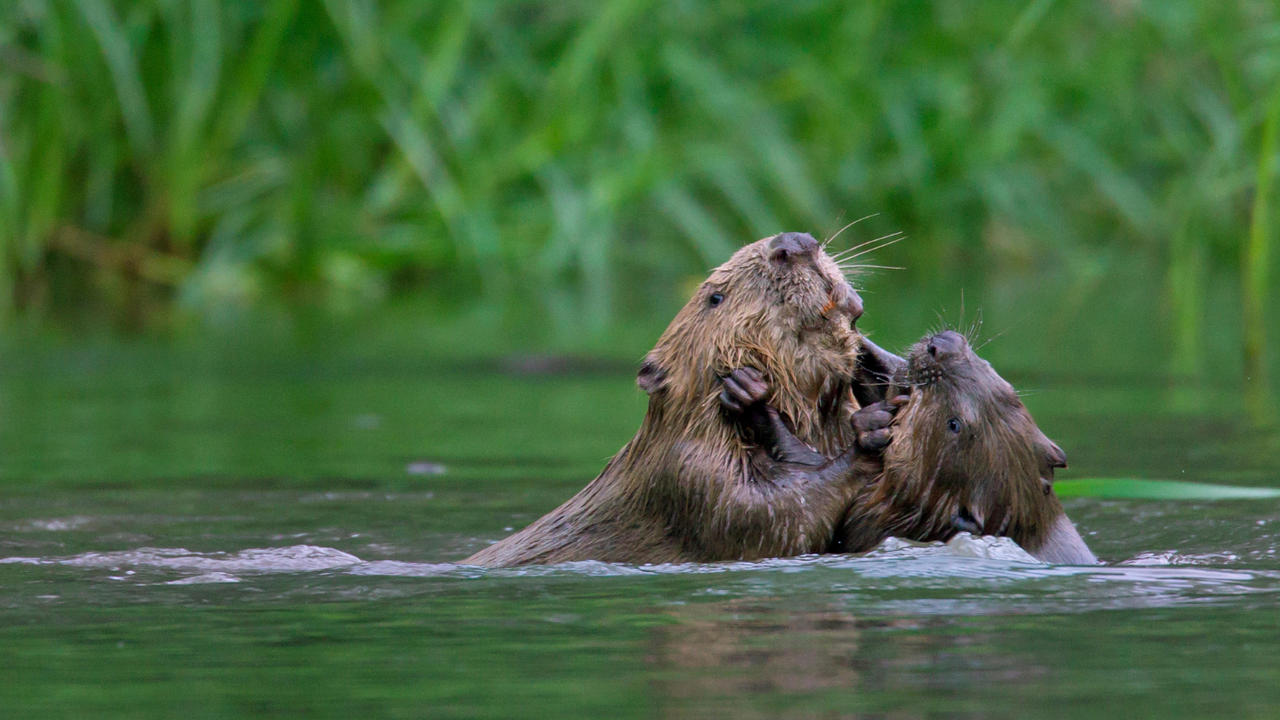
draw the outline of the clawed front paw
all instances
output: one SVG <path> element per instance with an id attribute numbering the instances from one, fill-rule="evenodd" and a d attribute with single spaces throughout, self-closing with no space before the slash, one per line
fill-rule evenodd
<path id="1" fill-rule="evenodd" d="M 898 411 L 909 400 L 908 396 L 903 395 L 870 405 L 859 410 L 853 416 L 853 424 L 859 449 L 874 453 L 882 452 L 892 440 L 892 432 L 890 427 Z"/>
<path id="2" fill-rule="evenodd" d="M 720 397 L 721 407 L 735 414 L 740 413 L 752 406 L 765 401 L 769 392 L 769 386 L 762 373 L 754 368 L 746 367 L 733 370 L 728 376 L 720 377 L 723 388 Z"/>

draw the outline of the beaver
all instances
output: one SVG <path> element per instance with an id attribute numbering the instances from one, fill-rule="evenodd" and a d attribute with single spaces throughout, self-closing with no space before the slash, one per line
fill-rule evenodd
<path id="1" fill-rule="evenodd" d="M 822 551 L 830 546 L 837 523 L 851 503 L 859 479 L 877 476 L 891 415 L 878 405 L 860 411 L 854 391 L 866 373 L 857 362 L 860 335 L 855 324 L 863 312 L 862 301 L 834 261 L 809 234 L 785 233 L 748 244 L 710 274 L 664 332 L 639 369 L 637 381 L 650 400 L 639 431 L 580 493 L 526 528 L 462 561 L 473 566 L 509 566 L 587 560 L 633 563 L 706 562 L 788 556 Z"/>
<path id="2" fill-rule="evenodd" d="M 905 361 L 864 341 L 864 356 L 877 360 L 883 388 L 891 384 L 907 389 L 909 397 L 893 421 L 893 439 L 884 456 L 882 476 L 861 487 L 836 535 L 833 552 L 860 552 L 872 549 L 889 536 L 923 542 L 947 540 L 960 531 L 1009 537 L 1039 560 L 1064 564 L 1094 564 L 1098 562 L 1069 520 L 1053 490 L 1054 470 L 1067 467 L 1065 452 L 1039 429 L 1012 386 L 997 374 L 990 364 L 976 355 L 963 335 L 949 330 L 929 336 L 914 345 Z"/>

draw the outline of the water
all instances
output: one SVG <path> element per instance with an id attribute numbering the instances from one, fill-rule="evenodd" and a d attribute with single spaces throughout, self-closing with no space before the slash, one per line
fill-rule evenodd
<path id="1" fill-rule="evenodd" d="M 1209 502 L 1072 499 L 1066 508 L 1106 567 L 1043 566 L 1006 541 L 963 536 L 946 545 L 889 544 L 866 556 L 641 568 L 587 562 L 552 568 L 486 571 L 451 564 L 541 515 L 580 488 L 633 432 L 645 408 L 625 361 L 562 362 L 526 357 L 493 362 L 297 347 L 281 350 L 215 344 L 182 348 L 110 342 L 9 348 L 0 382 L 0 641 L 5 657 L 0 703 L 10 717 L 1089 717 L 1272 717 L 1279 709 L 1280 501 Z M 1254 429 L 1231 382 L 1173 385 L 1138 374 L 1026 369 L 1008 361 L 1039 423 L 1067 450 L 1072 467 L 1060 477 L 1136 476 L 1248 485 L 1280 485 L 1274 433 Z"/>

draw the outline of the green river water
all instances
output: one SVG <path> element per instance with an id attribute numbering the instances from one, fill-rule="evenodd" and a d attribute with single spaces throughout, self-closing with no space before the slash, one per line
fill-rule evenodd
<path id="1" fill-rule="evenodd" d="M 0 354 L 0 704 L 4 717 L 337 717 L 1005 717 L 1248 718 L 1280 715 L 1280 501 L 1067 500 L 1067 510 L 1105 566 L 1081 569 L 1037 564 L 1005 541 L 963 538 L 944 546 L 887 545 L 868 555 L 703 566 L 633 567 L 598 564 L 488 572 L 450 564 L 536 518 L 582 487 L 633 433 L 645 408 L 631 369 L 655 331 L 589 360 L 512 353 L 471 354 L 457 337 L 381 331 L 398 339 L 380 345 L 359 331 L 318 343 L 157 342 L 100 340 L 10 342 Z M 1018 325 L 984 351 L 1020 387 L 1042 427 L 1067 450 L 1071 465 L 1059 478 L 1140 477 L 1279 487 L 1276 434 L 1250 417 L 1231 347 L 1214 352 L 1202 380 L 1171 383 L 1152 357 L 1163 357 L 1156 306 L 1135 301 L 1114 321 L 1062 342 L 1062 328 L 1101 302 L 1113 307 L 1127 295 L 1100 287 L 1063 311 L 1064 288 L 1028 286 L 987 289 L 986 303 L 1047 319 Z M 933 297 L 910 306 L 886 292 L 869 297 L 866 324 L 896 348 L 935 321 Z M 1230 328 L 1209 323 L 1208 343 Z"/>

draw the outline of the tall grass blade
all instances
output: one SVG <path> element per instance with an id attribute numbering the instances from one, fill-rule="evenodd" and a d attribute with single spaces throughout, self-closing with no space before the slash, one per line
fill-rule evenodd
<path id="1" fill-rule="evenodd" d="M 151 113 L 136 57 L 113 9 L 106 0 L 75 0 L 75 4 L 86 22 L 93 31 L 110 71 L 131 148 L 136 155 L 144 158 L 150 155 L 154 142 L 154 133 Z"/>
<path id="2" fill-rule="evenodd" d="M 655 197 L 660 208 L 684 233 L 689 242 L 695 247 L 707 267 L 712 267 L 725 261 L 736 250 L 736 246 L 711 215 L 704 210 L 685 189 L 673 184 L 668 184 L 656 190 Z"/>
<path id="3" fill-rule="evenodd" d="M 1251 389 L 1247 392 L 1255 418 L 1265 422 L 1271 419 L 1269 384 L 1266 363 L 1266 321 L 1270 290 L 1271 245 L 1273 238 L 1271 215 L 1274 206 L 1272 190 L 1277 168 L 1276 156 L 1280 149 L 1280 84 L 1271 96 L 1262 130 L 1252 214 L 1248 238 L 1243 255 L 1242 276 L 1245 372 Z"/>
<path id="4" fill-rule="evenodd" d="M 297 13 L 299 0 L 273 0 L 268 3 L 262 20 L 255 33 L 243 60 L 239 64 L 230 83 L 225 102 L 219 111 L 219 116 L 212 143 L 212 150 L 221 151 L 239 136 L 259 102 L 286 30 Z"/>

